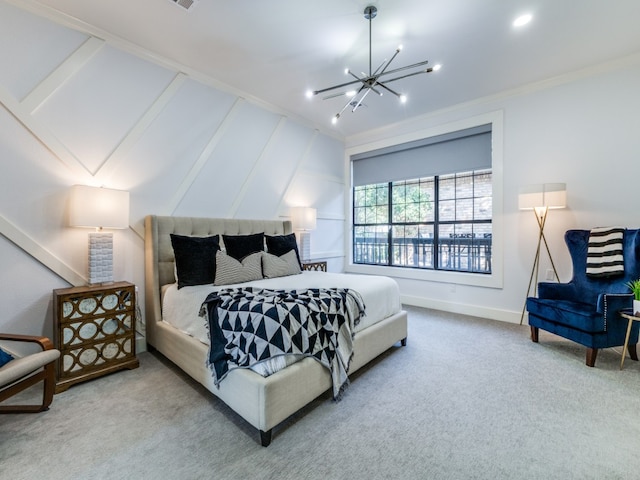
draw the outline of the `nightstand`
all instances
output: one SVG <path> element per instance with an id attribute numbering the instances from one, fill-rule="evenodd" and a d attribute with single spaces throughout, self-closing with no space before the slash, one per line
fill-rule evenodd
<path id="1" fill-rule="evenodd" d="M 57 364 L 55 393 L 60 393 L 74 384 L 95 378 L 122 369 L 132 369 L 138 367 L 139 363 L 135 353 L 135 330 L 136 298 L 135 285 L 127 282 L 117 282 L 107 285 L 75 287 L 53 290 L 54 341 L 61 354 Z"/>
<path id="2" fill-rule="evenodd" d="M 326 272 L 327 270 L 327 262 L 325 261 L 321 261 L 317 262 L 312 262 L 302 263 L 302 270 L 311 271 L 319 271 Z"/>

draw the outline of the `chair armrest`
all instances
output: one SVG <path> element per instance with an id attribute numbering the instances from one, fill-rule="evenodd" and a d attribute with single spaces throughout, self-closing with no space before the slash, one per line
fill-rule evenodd
<path id="1" fill-rule="evenodd" d="M 605 294 L 607 293 L 598 295 L 597 308 L 597 312 L 602 313 L 607 321 L 608 321 L 614 318 L 618 318 L 618 313 L 624 309 L 631 309 L 633 306 L 633 294 Z"/>
<path id="2" fill-rule="evenodd" d="M 563 283 L 541 282 L 538 285 L 538 298 L 554 300 L 576 300 L 576 289 L 572 283 Z"/>
<path id="3" fill-rule="evenodd" d="M 43 351 L 46 350 L 50 350 L 54 348 L 52 341 L 48 337 L 26 335 L 16 334 L 0 333 L 0 340 L 35 343 L 39 345 Z"/>

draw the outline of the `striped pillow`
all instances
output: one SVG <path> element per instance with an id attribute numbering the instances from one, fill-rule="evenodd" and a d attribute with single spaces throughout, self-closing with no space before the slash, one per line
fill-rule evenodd
<path id="1" fill-rule="evenodd" d="M 262 271 L 261 258 L 264 252 L 256 252 L 249 255 L 240 261 L 220 251 L 216 252 L 216 268 L 214 286 L 228 285 L 262 279 Z"/>
<path id="2" fill-rule="evenodd" d="M 263 274 L 265 278 L 273 278 L 291 275 L 300 274 L 301 271 L 296 251 L 292 249 L 288 252 L 280 256 L 272 255 L 274 254 L 264 253 L 262 259 Z"/>
<path id="3" fill-rule="evenodd" d="M 593 277 L 608 277 L 624 274 L 623 244 L 624 228 L 595 228 L 590 231 L 588 246 L 586 274 Z"/>

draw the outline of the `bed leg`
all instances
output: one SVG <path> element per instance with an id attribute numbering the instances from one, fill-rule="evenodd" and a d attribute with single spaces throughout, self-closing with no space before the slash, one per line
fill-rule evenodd
<path id="1" fill-rule="evenodd" d="M 403 346 L 403 347 L 407 345 L 407 339 L 406 337 L 402 339 L 401 342 L 401 346 Z"/>
<path id="2" fill-rule="evenodd" d="M 260 430 L 260 434 L 261 444 L 263 447 L 267 447 L 270 445 L 272 437 L 272 429 L 265 431 L 267 432 Z"/>

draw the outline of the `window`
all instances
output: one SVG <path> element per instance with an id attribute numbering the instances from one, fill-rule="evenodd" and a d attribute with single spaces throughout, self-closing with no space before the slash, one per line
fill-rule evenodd
<path id="1" fill-rule="evenodd" d="M 492 210 L 491 131 L 486 125 L 436 138 L 423 140 L 353 157 L 353 263 L 360 264 L 491 274 Z"/>

